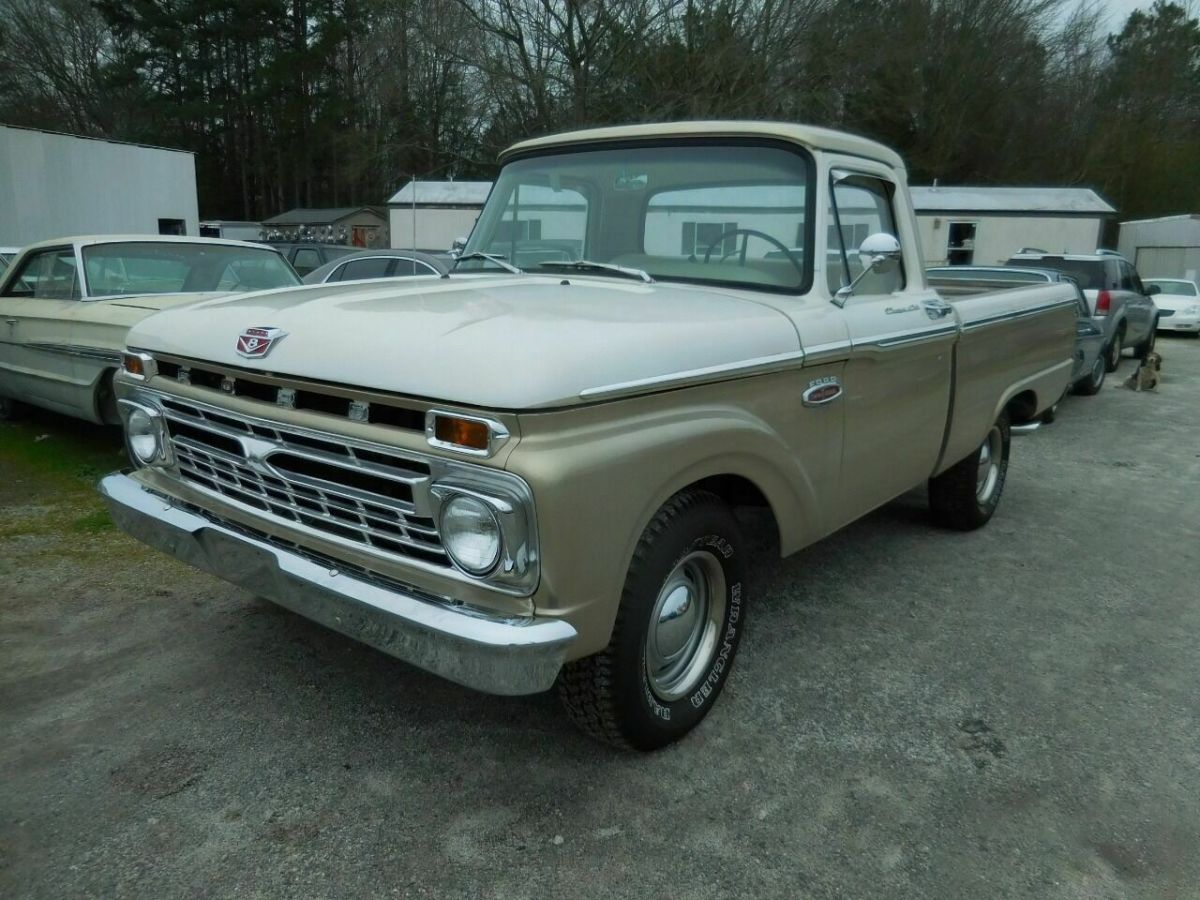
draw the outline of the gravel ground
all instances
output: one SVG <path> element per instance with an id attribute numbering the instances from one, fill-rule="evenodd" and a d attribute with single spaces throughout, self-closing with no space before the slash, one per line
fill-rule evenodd
<path id="1" fill-rule="evenodd" d="M 1066 399 L 1056 424 L 1016 439 L 1001 511 L 987 528 L 965 536 L 930 528 L 921 494 L 908 495 L 822 543 L 782 562 L 763 555 L 738 664 L 718 708 L 686 742 L 648 757 L 610 751 L 574 733 L 550 695 L 509 700 L 476 694 L 421 673 L 141 547 L 110 527 L 89 487 L 97 473 L 116 466 L 119 436 L 48 415 L 0 431 L 0 895 L 7 897 L 840 897 L 1200 898 L 1200 648 L 1200 420 L 1200 340 L 1161 339 L 1166 379 L 1158 393 L 1133 394 L 1113 375 L 1099 397 Z"/>

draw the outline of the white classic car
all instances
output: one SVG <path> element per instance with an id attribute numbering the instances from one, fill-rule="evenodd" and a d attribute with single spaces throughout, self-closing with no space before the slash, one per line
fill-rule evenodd
<path id="1" fill-rule="evenodd" d="M 1148 289 L 1157 289 L 1152 298 L 1159 312 L 1157 323 L 1157 329 L 1185 332 L 1200 336 L 1200 286 L 1194 280 L 1178 278 L 1151 278 L 1144 282 Z"/>
<path id="2" fill-rule="evenodd" d="M 153 312 L 192 301 L 251 290 L 295 287 L 302 282 L 278 251 L 257 244 L 198 238 L 148 236 L 70 237 L 31 245 L 23 249 L 0 279 L 0 417 L 11 412 L 16 403 L 28 403 L 100 423 L 119 423 L 111 386 L 129 328 Z"/>

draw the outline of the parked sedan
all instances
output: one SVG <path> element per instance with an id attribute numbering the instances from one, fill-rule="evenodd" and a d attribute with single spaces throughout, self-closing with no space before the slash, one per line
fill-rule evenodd
<path id="1" fill-rule="evenodd" d="M 951 266 L 933 267 L 926 270 L 928 283 L 949 300 L 976 293 L 1043 282 L 1068 283 L 1075 288 L 1077 305 L 1076 334 L 1070 390 L 1082 395 L 1094 395 L 1101 389 L 1107 374 L 1105 355 L 1106 337 L 1103 323 L 1091 315 L 1087 299 L 1075 278 L 1059 270 L 1007 265 L 994 267 L 976 266 Z M 1056 412 L 1057 403 L 1043 417 L 1043 421 L 1052 421 Z"/>
<path id="2" fill-rule="evenodd" d="M 111 384 L 130 327 L 158 310 L 199 299 L 246 291 L 297 286 L 301 281 L 282 256 L 271 247 L 226 240 L 153 236 L 67 238 L 26 246 L 0 280 L 0 414 L 11 412 L 15 403 L 25 402 L 99 423 L 118 422 Z"/>
<path id="3" fill-rule="evenodd" d="M 379 249 L 361 251 L 326 263 L 303 277 L 304 284 L 313 284 L 381 278 L 409 277 L 421 275 L 446 275 L 450 269 L 448 258 L 411 250 L 391 250 Z"/>
<path id="4" fill-rule="evenodd" d="M 1145 284 L 1148 289 L 1158 288 L 1158 293 L 1151 296 L 1159 311 L 1157 326 L 1159 330 L 1170 330 L 1190 333 L 1200 337 L 1200 288 L 1195 281 L 1186 279 L 1166 278 L 1145 279 Z"/>

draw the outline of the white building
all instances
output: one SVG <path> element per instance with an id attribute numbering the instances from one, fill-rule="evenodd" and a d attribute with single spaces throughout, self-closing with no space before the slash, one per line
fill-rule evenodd
<path id="1" fill-rule="evenodd" d="M 199 236 L 206 237 L 247 241 L 254 241 L 262 238 L 264 231 L 263 223 L 257 222 L 234 220 L 204 220 L 199 223 Z"/>
<path id="2" fill-rule="evenodd" d="M 492 186 L 492 182 L 452 181 L 412 181 L 388 200 L 391 247 L 398 249 L 414 248 L 438 252 L 448 250 L 457 238 L 468 236 Z"/>
<path id="3" fill-rule="evenodd" d="M 1200 214 L 1190 214 L 1124 222 L 1120 224 L 1119 251 L 1134 263 L 1142 277 L 1171 277 L 1197 280 L 1200 276 Z"/>
<path id="4" fill-rule="evenodd" d="M 1091 189 L 1082 188 L 973 187 L 935 187 L 913 186 L 911 190 L 926 265 L 998 265 L 1025 246 L 1050 251 L 1092 253 L 1100 246 L 1106 221 L 1116 210 Z"/>
<path id="5" fill-rule="evenodd" d="M 198 207 L 194 154 L 188 152 L 0 125 L 0 245 L 22 246 L 37 241 L 81 234 L 199 234 Z"/>

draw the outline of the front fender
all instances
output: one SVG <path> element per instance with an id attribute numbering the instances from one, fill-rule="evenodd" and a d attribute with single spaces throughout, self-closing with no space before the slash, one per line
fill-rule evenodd
<path id="1" fill-rule="evenodd" d="M 798 452 L 752 401 L 682 402 L 683 392 L 675 392 L 666 399 L 656 396 L 555 413 L 521 416 L 522 439 L 505 466 L 525 479 L 533 491 L 541 543 L 542 580 L 533 602 L 539 614 L 558 614 L 568 619 L 580 635 L 571 658 L 599 651 L 608 642 L 629 563 L 646 525 L 669 496 L 696 482 L 717 475 L 736 475 L 754 484 L 769 503 L 778 524 L 781 548 L 786 553 L 818 538 L 823 527 L 814 479 L 804 454 Z M 809 435 L 822 454 L 838 446 L 824 433 Z M 760 387 L 759 397 L 771 397 L 773 392 Z"/>

